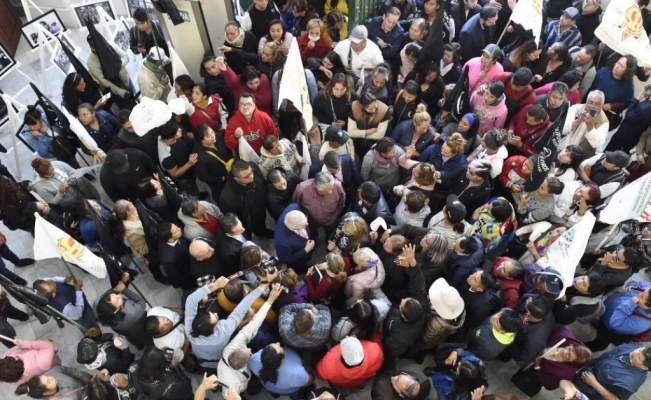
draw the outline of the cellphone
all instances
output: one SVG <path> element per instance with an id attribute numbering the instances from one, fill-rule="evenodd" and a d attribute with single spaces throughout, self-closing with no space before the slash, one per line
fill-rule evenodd
<path id="1" fill-rule="evenodd" d="M 111 98 L 111 94 L 113 93 L 110 92 L 102 96 L 101 100 L 103 101 L 101 102 L 105 102 Z"/>
<path id="2" fill-rule="evenodd" d="M 171 363 L 173 359 L 174 351 L 175 350 L 167 348 L 166 350 L 165 348 L 165 359 L 169 362 Z"/>
<path id="3" fill-rule="evenodd" d="M 595 117 L 597 115 L 597 111 L 595 110 L 590 110 L 589 113 L 592 117 Z"/>
<path id="4" fill-rule="evenodd" d="M 646 84 L 644 88 L 644 96 L 647 98 L 651 98 L 651 84 Z"/>

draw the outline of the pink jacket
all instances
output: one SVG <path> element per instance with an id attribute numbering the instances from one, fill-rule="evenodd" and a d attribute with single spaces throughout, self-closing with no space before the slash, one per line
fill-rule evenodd
<path id="1" fill-rule="evenodd" d="M 475 93 L 471 96 L 470 107 L 473 113 L 480 119 L 478 131 L 479 136 L 482 137 L 485 133 L 493 128 L 500 129 L 504 127 L 506 120 L 508 111 L 505 102 L 505 96 L 503 95 L 497 100 L 497 104 L 490 106 L 485 103 L 483 96 Z"/>
<path id="2" fill-rule="evenodd" d="M 487 68 L 486 75 L 483 79 L 478 79 L 482 70 L 481 57 L 476 57 L 471 59 L 465 64 L 464 69 L 467 65 L 469 69 L 468 73 L 469 81 L 469 93 L 473 93 L 482 85 L 497 79 L 504 71 L 502 65 L 498 62 L 495 63 Z"/>
<path id="3" fill-rule="evenodd" d="M 353 305 L 358 299 L 363 299 L 366 291 L 369 290 L 381 287 L 385 279 L 385 270 L 381 261 L 378 261 L 378 265 L 376 267 L 372 267 L 348 277 L 345 283 L 344 292 L 346 296 L 346 305 L 349 306 Z"/>
<path id="4" fill-rule="evenodd" d="M 41 375 L 53 367 L 61 365 L 61 361 L 55 352 L 54 345 L 48 341 L 24 341 L 21 347 L 15 346 L 9 349 L 2 357 L 19 357 L 23 362 L 24 368 L 24 372 L 19 381 L 10 384 L 16 386 L 26 382 L 33 376 Z"/>

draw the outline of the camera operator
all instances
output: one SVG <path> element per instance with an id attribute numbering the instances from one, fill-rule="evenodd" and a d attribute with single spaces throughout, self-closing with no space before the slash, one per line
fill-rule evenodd
<path id="1" fill-rule="evenodd" d="M 145 395 L 149 398 L 161 400 L 189 400 L 193 398 L 193 392 L 190 380 L 177 366 L 176 361 L 173 356 L 173 350 L 169 349 L 163 350 L 153 347 L 149 347 L 144 353 L 141 359 L 132 365 L 129 370 L 129 381 L 136 389 L 140 393 Z"/>
<path id="2" fill-rule="evenodd" d="M 598 148 L 603 145 L 609 131 L 609 121 L 603 109 L 605 98 L 605 94 L 597 89 L 588 93 L 586 104 L 578 104 L 574 105 L 569 108 L 565 124 L 562 133 L 563 137 L 558 146 L 559 150 L 570 145 L 578 145 L 583 149 L 585 158 L 589 158 L 595 155 Z"/>
<path id="3" fill-rule="evenodd" d="M 193 352 L 197 357 L 201 366 L 212 373 L 216 368 L 225 347 L 247 312 L 251 307 L 254 301 L 260 297 L 274 280 L 279 273 L 275 267 L 272 272 L 267 271 L 265 280 L 261 282 L 260 286 L 245 297 L 227 319 L 220 320 L 216 313 L 204 310 L 198 311 L 197 306 L 201 300 L 217 290 L 224 288 L 229 281 L 227 277 L 221 277 L 215 281 L 198 289 L 187 298 L 185 308 L 185 327 L 186 333 L 190 338 Z"/>

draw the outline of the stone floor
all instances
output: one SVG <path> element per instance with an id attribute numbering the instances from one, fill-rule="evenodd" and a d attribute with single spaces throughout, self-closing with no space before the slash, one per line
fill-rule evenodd
<path id="1" fill-rule="evenodd" d="M 28 340 L 47 337 L 60 343 L 60 355 L 64 365 L 85 368 L 76 364 L 76 345 L 82 337 L 81 332 L 75 327 L 67 325 L 61 330 L 51 321 L 43 326 L 33 318 L 28 322 L 15 325 L 18 337 Z M 137 278 L 135 283 L 152 304 L 179 307 L 181 290 L 159 284 L 148 273 Z M 33 173 L 29 165 L 33 157 L 30 151 L 20 143 L 16 149 L 12 148 L 10 123 L 0 128 L 0 142 L 11 150 L 8 154 L 0 154 L 0 160 L 18 177 L 15 164 L 13 150 L 18 152 L 22 179 L 32 180 Z M 509 380 L 517 368 L 515 363 L 495 362 L 487 362 L 487 370 L 490 385 L 486 393 L 520 393 Z M 30 283 L 36 279 L 49 276 L 66 275 L 66 270 L 59 260 L 44 260 L 38 262 L 33 266 L 22 268 L 17 272 Z M 7 237 L 9 247 L 20 257 L 33 257 L 33 239 L 28 233 L 10 231 L 0 223 L 0 229 Z M 31 52 L 26 41 L 22 38 L 17 58 L 22 64 L 22 70 L 36 81 L 37 85 L 41 86 L 41 68 L 37 53 Z M 84 280 L 84 290 L 91 304 L 99 294 L 109 289 L 108 279 L 98 279 L 75 268 L 76 275 Z M 60 89 L 64 76 L 56 69 L 48 69 L 49 60 L 46 64 L 46 76 L 52 92 L 51 99 L 57 103 L 60 101 Z M 22 80 L 22 76 L 13 72 L 0 81 L 0 89 L 12 96 L 27 83 Z M 428 355 L 423 364 L 418 365 L 411 361 L 402 360 L 398 362 L 399 369 L 413 371 L 423 378 L 422 370 L 433 362 L 432 356 Z M 88 53 L 85 37 L 86 33 L 69 31 L 70 38 L 81 48 L 80 59 L 84 60 Z M 651 400 L 651 380 L 647 380 L 637 394 L 632 397 L 633 400 Z M 371 399 L 370 391 L 372 384 L 367 384 L 365 390 L 351 394 L 347 398 L 353 400 L 364 400 Z M 533 398 L 539 400 L 557 400 L 561 392 L 557 390 L 552 392 L 544 390 Z M 0 383 L 0 399 L 15 399 L 12 386 Z M 36 99 L 29 89 L 15 99 L 28 105 Z M 247 397 L 252 400 L 273 399 L 268 393 L 264 392 L 258 395 Z M 315 259 L 325 255 L 325 244 L 320 242 L 315 255 Z M 266 249 L 273 252 L 271 240 L 259 243 Z M 221 394 L 208 394 L 210 399 L 221 399 Z M 198 386 L 199 380 L 196 376 L 192 378 L 194 386 Z M 437 399 L 434 390 L 427 399 Z M 649 280 L 649 275 L 637 278 Z M 8 268 L 13 269 L 13 265 L 7 261 Z M 321 387 L 324 382 L 318 382 Z"/>

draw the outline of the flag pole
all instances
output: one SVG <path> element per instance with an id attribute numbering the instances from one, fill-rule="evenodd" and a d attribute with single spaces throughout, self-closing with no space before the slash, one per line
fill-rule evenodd
<path id="1" fill-rule="evenodd" d="M 49 305 L 46 305 L 46 308 L 60 317 L 71 324 L 74 325 L 80 329 L 85 330 L 83 331 L 88 331 L 88 329 L 83 326 L 65 315 Z"/>
<path id="2" fill-rule="evenodd" d="M 15 339 L 10 338 L 6 336 L 0 334 L 0 339 L 2 339 L 10 342 L 16 344 Z"/>
<path id="3" fill-rule="evenodd" d="M 620 224 L 621 223 L 617 223 L 616 225 L 615 223 L 606 235 L 598 245 L 595 249 L 596 250 L 600 250 L 603 245 L 608 241 L 608 239 L 610 236 Z"/>
<path id="4" fill-rule="evenodd" d="M 70 275 L 73 279 L 74 283 L 77 283 L 77 280 L 69 264 L 64 258 L 63 256 L 61 257 L 60 257 L 64 264 Z"/>
<path id="5" fill-rule="evenodd" d="M 496 46 L 499 46 L 499 44 L 510 26 L 511 18 L 509 18 L 505 27 L 496 43 Z"/>

